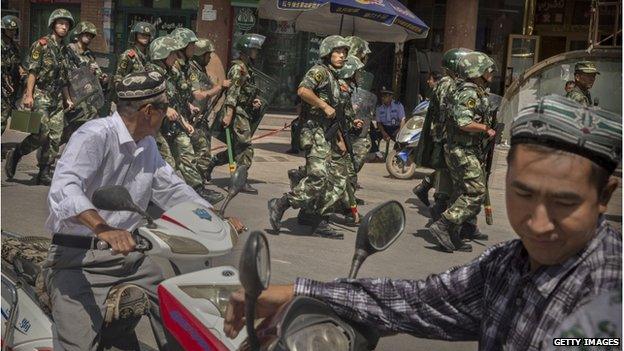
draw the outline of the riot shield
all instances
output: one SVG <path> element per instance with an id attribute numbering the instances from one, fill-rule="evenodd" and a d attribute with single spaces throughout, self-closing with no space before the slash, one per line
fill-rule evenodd
<path id="1" fill-rule="evenodd" d="M 249 117 L 251 130 L 253 135 L 257 129 L 268 107 L 272 102 L 276 95 L 278 84 L 276 80 L 255 68 L 251 68 L 255 78 L 253 83 L 249 82 L 245 84 L 252 84 L 256 89 L 258 98 L 262 101 L 262 106 L 257 110 L 252 110 L 250 100 L 249 105 L 245 110 Z M 225 106 L 222 106 L 220 111 L 217 113 L 211 128 L 213 136 L 224 143 L 226 140 L 225 132 L 221 124 L 221 121 L 225 112 Z"/>
<path id="2" fill-rule="evenodd" d="M 361 119 L 364 123 L 363 127 L 359 135 L 360 137 L 364 137 L 368 134 L 371 122 L 374 118 L 376 110 L 377 96 L 371 92 L 362 88 L 357 87 L 351 97 L 351 100 L 355 114 L 356 119 Z"/>
<path id="3" fill-rule="evenodd" d="M 103 105 L 105 100 L 102 88 L 99 81 L 89 68 L 88 66 L 83 66 L 79 68 L 68 71 L 69 84 L 69 91 L 73 100 L 76 105 L 83 103 L 93 106 L 97 109 L 101 108 Z"/>

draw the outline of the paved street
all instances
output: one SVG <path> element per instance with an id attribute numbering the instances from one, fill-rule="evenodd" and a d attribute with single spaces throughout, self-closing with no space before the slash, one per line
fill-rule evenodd
<path id="1" fill-rule="evenodd" d="M 368 203 L 360 208 L 363 213 L 382 201 L 396 199 L 402 203 L 407 213 L 407 227 L 401 238 L 385 252 L 369 258 L 360 271 L 360 277 L 372 277 L 385 276 L 395 278 L 421 279 L 432 273 L 441 272 L 453 266 L 467 262 L 483 252 L 487 245 L 516 238 L 506 219 L 503 191 L 505 166 L 504 161 L 504 151 L 499 151 L 496 168 L 490 189 L 494 210 L 494 225 L 487 226 L 482 215 L 479 219 L 482 231 L 490 236 L 490 240 L 482 245 L 473 242 L 474 252 L 449 254 L 437 251 L 425 226 L 429 220 L 422 215 L 427 210 L 416 201 L 411 189 L 419 180 L 403 181 L 389 178 L 384 163 L 366 164 L 359 180 L 363 188 L 357 195 Z M 355 232 L 352 228 L 340 228 L 345 234 L 345 240 L 334 240 L 310 237 L 308 228 L 298 226 L 296 222 L 296 211 L 290 210 L 285 214 L 285 227 L 279 235 L 269 235 L 272 262 L 272 283 L 288 283 L 300 275 L 324 281 L 346 276 L 353 252 Z M 241 217 L 249 228 L 263 230 L 270 228 L 267 213 L 267 200 L 289 190 L 287 170 L 303 164 L 303 158 L 285 154 L 289 141 L 288 134 L 281 133 L 275 136 L 257 140 L 255 158 L 249 177 L 261 193 L 256 196 L 242 194 L 233 201 L 227 214 Z M 47 214 L 46 196 L 48 187 L 32 185 L 31 179 L 36 173 L 35 155 L 31 154 L 20 165 L 14 182 L 7 182 L 2 178 L 1 216 L 3 229 L 30 235 L 48 235 L 43 227 Z M 476 343 L 431 341 L 402 335 L 382 338 L 377 349 L 382 350 L 476 350 Z M 621 186 L 611 202 L 609 219 L 621 229 Z M 215 185 L 224 186 L 228 181 L 226 166 L 216 170 Z M 3 138 L 3 143 L 15 142 L 23 138 L 24 134 L 9 131 Z M 147 345 L 153 345 L 146 325 L 140 327 L 141 338 Z M 237 264 L 236 252 L 218 261 Z M 419 175 L 426 174 L 425 169 Z"/>

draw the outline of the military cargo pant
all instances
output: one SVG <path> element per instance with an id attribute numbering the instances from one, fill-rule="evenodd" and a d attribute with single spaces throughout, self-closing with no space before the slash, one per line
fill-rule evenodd
<path id="1" fill-rule="evenodd" d="M 41 148 L 41 152 L 39 156 L 39 167 L 46 166 L 52 166 L 59 153 L 59 148 L 64 126 L 63 101 L 62 93 L 54 94 L 49 94 L 40 90 L 36 86 L 33 95 L 34 102 L 33 107 L 33 111 L 42 113 L 41 127 L 39 133 L 29 135 L 19 144 L 18 149 L 23 156 Z"/>
<path id="2" fill-rule="evenodd" d="M 205 176 L 210 166 L 212 161 L 211 148 L 211 135 L 209 130 L 207 126 L 202 123 L 195 126 L 195 132 L 190 136 L 192 145 L 195 153 L 197 162 L 196 164 L 197 168 L 201 175 Z"/>
<path id="3" fill-rule="evenodd" d="M 3 134 L 7 126 L 7 123 L 13 109 L 11 102 L 11 98 L 9 97 L 2 97 L 1 102 L 1 133 Z"/>
<path id="4" fill-rule="evenodd" d="M 476 220 L 476 216 L 480 211 L 485 199 L 486 186 L 485 181 L 485 175 L 480 158 L 480 152 L 474 147 L 469 147 L 454 145 L 447 145 L 445 148 L 446 159 L 453 182 L 453 187 L 454 191 L 448 209 L 442 214 L 447 220 L 456 225 L 460 225 L 465 222 Z"/>
<path id="5" fill-rule="evenodd" d="M 354 195 L 357 187 L 357 175 L 362 169 L 365 163 L 367 157 L 372 146 L 372 142 L 369 134 L 368 133 L 363 137 L 357 137 L 352 139 L 353 152 L 357 163 L 358 169 L 354 169 L 353 164 L 351 161 L 350 157 L 347 153 L 349 173 L 347 184 L 351 189 Z M 342 196 L 342 202 L 345 206 L 349 207 L 349 194 L 345 191 Z"/>
<path id="6" fill-rule="evenodd" d="M 254 154 L 254 150 L 251 142 L 252 134 L 250 120 L 241 114 L 236 113 L 233 122 L 232 134 L 233 152 L 237 166 L 244 165 L 251 166 Z M 227 149 L 220 152 L 215 156 L 216 160 L 216 165 L 223 165 L 228 163 Z"/>
<path id="7" fill-rule="evenodd" d="M 326 214 L 328 210 L 344 193 L 348 173 L 344 156 L 341 156 L 332 150 L 331 144 L 325 140 L 323 127 L 307 124 L 302 127 L 301 134 L 301 147 L 305 152 L 306 163 L 305 168 L 305 176 L 287 195 L 290 205 L 294 208 L 303 208 L 309 211 L 322 215 Z M 336 168 L 333 172 L 329 172 L 332 167 Z"/>
<path id="8" fill-rule="evenodd" d="M 181 173 L 183 178 L 188 185 L 194 188 L 203 185 L 203 178 L 199 172 L 196 165 L 196 156 L 189 136 L 183 132 L 178 132 L 170 136 L 166 136 L 159 132 L 156 138 L 157 146 L 164 160 L 174 168 L 177 168 Z"/>

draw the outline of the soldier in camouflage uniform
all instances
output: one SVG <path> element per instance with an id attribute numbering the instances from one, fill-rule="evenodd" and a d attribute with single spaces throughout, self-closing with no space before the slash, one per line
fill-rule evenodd
<path id="1" fill-rule="evenodd" d="M 485 199 L 486 185 L 484 166 L 484 152 L 483 147 L 488 139 L 494 137 L 496 133 L 491 127 L 491 113 L 488 98 L 488 94 L 485 89 L 492 78 L 495 67 L 494 61 L 485 54 L 478 52 L 471 52 L 461 57 L 459 70 L 465 80 L 457 85 L 456 89 L 450 98 L 450 113 L 446 120 L 446 132 L 445 157 L 453 182 L 453 193 L 451 205 L 431 227 L 431 233 L 445 251 L 451 252 L 455 250 L 466 251 L 471 251 L 473 247 L 461 241 L 459 231 L 464 224 L 475 220 Z"/>
<path id="2" fill-rule="evenodd" d="M 193 105 L 198 107 L 199 111 L 196 115 L 193 120 L 195 131 L 191 136 L 191 140 L 197 157 L 197 161 L 198 169 L 205 175 L 213 162 L 211 154 L 211 133 L 208 118 L 212 111 L 208 110 L 211 99 L 220 93 L 223 89 L 228 87 L 230 82 L 226 80 L 218 84 L 213 82 L 206 72 L 206 68 L 214 51 L 214 43 L 208 39 L 199 39 L 195 44 L 195 53 L 188 63 L 189 80 L 193 91 Z"/>
<path id="3" fill-rule="evenodd" d="M 246 165 L 250 167 L 252 162 L 254 151 L 251 141 L 252 137 L 252 116 L 262 108 L 262 102 L 258 96 L 258 91 L 255 85 L 255 75 L 251 67 L 266 38 L 258 34 L 248 33 L 239 38 L 234 46 L 240 53 L 239 59 L 233 60 L 226 78 L 231 81 L 231 85 L 225 93 L 225 99 L 223 107 L 219 113 L 219 117 L 224 128 L 232 126 L 233 146 L 234 155 L 237 165 Z M 215 166 L 228 163 L 227 149 L 217 154 L 208 171 L 208 180 Z M 247 182 L 242 192 L 257 195 L 258 191 Z"/>
<path id="4" fill-rule="evenodd" d="M 434 173 L 425 177 L 418 186 L 413 189 L 414 193 L 426 206 L 430 206 L 428 195 L 429 190 L 435 185 L 436 191 L 434 195 L 435 203 L 430 209 L 432 217 L 435 221 L 446 210 L 452 190 L 452 181 L 444 157 L 444 144 L 446 143 L 445 126 L 448 112 L 447 97 L 454 92 L 457 83 L 459 64 L 460 59 L 472 50 L 460 48 L 448 50 L 442 57 L 442 66 L 446 75 L 439 80 L 433 90 L 419 142 L 415 163 L 421 166 L 435 169 Z"/>
<path id="5" fill-rule="evenodd" d="M 113 80 L 115 86 L 127 75 L 132 73 L 144 71 L 148 60 L 148 49 L 151 41 L 156 34 L 156 29 L 152 24 L 145 22 L 137 22 L 130 31 L 130 42 L 132 42 L 132 47 L 123 52 L 118 58 L 116 70 Z"/>
<path id="6" fill-rule="evenodd" d="M 591 89 L 596 79 L 596 75 L 600 74 L 593 62 L 587 61 L 581 61 L 575 64 L 575 70 L 574 74 L 575 80 L 575 85 L 573 89 L 565 95 L 567 97 L 585 106 L 593 106 L 593 101 L 589 89 Z"/>
<path id="7" fill-rule="evenodd" d="M 59 148 L 64 125 L 63 101 L 65 101 L 68 108 L 73 108 L 73 103 L 69 95 L 67 74 L 63 39 L 75 24 L 70 12 L 64 9 L 56 9 L 50 15 L 48 23 L 51 33 L 37 40 L 31 47 L 27 63 L 28 77 L 22 103 L 26 109 L 31 109 L 42 114 L 41 127 L 39 133 L 29 135 L 13 150 L 8 153 L 5 168 L 7 178 L 10 179 L 14 176 L 17 165 L 22 156 L 41 148 L 41 152 L 39 156 L 39 171 L 35 179 L 35 184 L 50 185 L 52 177 L 51 168 L 59 152 Z"/>
<path id="8" fill-rule="evenodd" d="M 21 53 L 18 45 L 14 39 L 16 33 L 20 26 L 20 22 L 18 18 L 12 15 L 2 16 L 1 23 L 2 38 L 1 41 L 1 65 L 2 79 L 1 90 L 2 94 L 1 113 L 1 132 L 3 134 L 17 98 L 17 94 L 23 69 L 21 66 Z"/>
<path id="9" fill-rule="evenodd" d="M 97 34 L 97 29 L 93 23 L 86 21 L 82 21 L 77 24 L 73 32 L 74 42 L 67 46 L 67 54 L 68 70 L 78 69 L 84 66 L 89 67 L 91 71 L 99 81 L 104 91 L 108 81 L 108 76 L 100 68 L 95 59 L 95 57 L 89 48 L 90 43 Z M 89 104 L 86 101 L 79 104 L 71 111 L 66 114 L 66 118 L 67 124 L 63 133 L 61 144 L 67 142 L 74 131 L 78 129 L 81 125 L 90 120 L 98 117 L 98 110 L 93 106 Z"/>
<path id="10" fill-rule="evenodd" d="M 346 177 L 331 178 L 328 166 L 339 163 L 349 157 L 344 150 L 344 144 L 338 139 L 326 140 L 325 133 L 332 124 L 336 114 L 335 108 L 341 103 L 350 106 L 350 101 L 341 94 L 341 86 L 339 81 L 338 72 L 343 66 L 348 55 L 349 46 L 344 37 L 334 35 L 326 38 L 322 41 L 319 52 L 322 62 L 314 66 L 307 72 L 299 86 L 298 93 L 302 100 L 304 121 L 301 136 L 301 145 L 306 154 L 306 165 L 305 176 L 294 189 L 280 198 L 271 199 L 268 204 L 270 223 L 275 231 L 279 231 L 284 212 L 290 207 L 311 209 L 320 216 L 325 215 L 332 206 L 340 199 L 346 188 Z M 323 217 L 313 233 L 319 236 L 337 238 L 341 237 L 329 226 L 328 221 Z M 353 123 L 361 127 L 362 120 L 353 120 L 352 110 L 345 109 L 345 116 Z"/>
<path id="11" fill-rule="evenodd" d="M 177 51 L 185 48 L 184 43 L 170 36 L 156 38 L 150 45 L 150 61 L 146 66 L 146 70 L 154 70 L 165 76 L 167 81 L 167 94 L 169 102 L 169 107 L 156 141 L 164 160 L 180 171 L 186 183 L 190 186 L 201 196 L 213 204 L 223 200 L 223 195 L 204 188 L 202 178 L 195 163 L 196 159 L 189 135 L 193 133 L 193 127 L 185 120 L 184 115 L 190 115 L 189 99 L 191 86 L 183 81 L 183 75 L 175 68 L 178 57 Z"/>

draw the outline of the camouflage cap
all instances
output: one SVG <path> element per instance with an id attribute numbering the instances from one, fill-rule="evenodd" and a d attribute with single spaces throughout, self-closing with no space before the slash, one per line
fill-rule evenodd
<path id="1" fill-rule="evenodd" d="M 21 22 L 16 16 L 11 15 L 7 15 L 2 17 L 1 22 L 1 29 L 14 30 L 19 29 Z"/>
<path id="2" fill-rule="evenodd" d="M 84 33 L 88 33 L 93 35 L 95 36 L 97 35 L 97 31 L 96 27 L 92 22 L 86 21 L 80 21 L 76 26 L 74 30 L 74 35 L 79 35 Z"/>
<path id="3" fill-rule="evenodd" d="M 75 21 L 72 15 L 68 10 L 60 8 L 61 9 L 55 9 L 51 14 L 48 21 L 48 27 L 51 29 L 55 21 L 59 19 L 65 19 L 69 21 L 70 23 L 70 30 L 74 25 Z"/>
<path id="4" fill-rule="evenodd" d="M 126 76 L 116 85 L 116 89 L 119 99 L 129 100 L 134 99 L 146 99 L 158 95 L 166 90 L 166 83 L 165 76 L 156 71 L 151 70 L 147 71 L 133 73 Z"/>
<path id="5" fill-rule="evenodd" d="M 352 78 L 356 71 L 364 67 L 364 65 L 358 57 L 351 55 L 349 55 L 343 67 L 338 70 L 338 77 L 343 79 L 347 79 Z"/>
<path id="6" fill-rule="evenodd" d="M 596 66 L 594 62 L 589 61 L 580 61 L 575 64 L 575 70 L 574 68 L 575 73 L 579 72 L 582 73 L 592 73 L 599 74 L 601 73 L 598 71 Z"/>
<path id="7" fill-rule="evenodd" d="M 155 37 L 156 33 L 156 28 L 151 24 L 147 22 L 137 22 L 132 28 L 130 32 L 130 40 L 136 40 L 136 34 L 138 33 L 146 35 L 150 35 L 152 38 Z"/>
<path id="8" fill-rule="evenodd" d="M 355 56 L 362 60 L 363 60 L 365 56 L 371 53 L 371 51 L 369 47 L 369 43 L 365 40 L 357 36 L 349 36 L 344 38 L 350 47 L 350 54 Z"/>
<path id="9" fill-rule="evenodd" d="M 319 49 L 319 57 L 323 58 L 331 54 L 333 50 L 343 47 L 350 49 L 350 45 L 342 36 L 338 35 L 331 35 L 322 40 Z"/>
<path id="10" fill-rule="evenodd" d="M 195 43 L 198 39 L 196 35 L 192 30 L 185 28 L 175 28 L 169 35 L 176 38 L 181 42 L 183 43 L 185 47 L 191 43 Z"/>
<path id="11" fill-rule="evenodd" d="M 587 158 L 611 172 L 617 168 L 622 156 L 622 116 L 597 107 L 586 107 L 572 100 L 559 95 L 552 94 L 542 98 L 535 104 L 521 110 L 514 120 L 511 129 L 511 144 L 531 143 L 544 145 L 556 149 L 571 152 Z"/>
<path id="12" fill-rule="evenodd" d="M 463 48 L 455 48 L 449 50 L 445 52 L 442 58 L 442 66 L 446 71 L 452 75 L 457 76 L 459 75 L 459 63 L 461 59 L 468 53 L 474 51 L 469 49 Z"/>
<path id="13" fill-rule="evenodd" d="M 465 79 L 470 78 L 477 78 L 483 76 L 487 71 L 494 72 L 496 69 L 496 65 L 494 61 L 487 55 L 481 52 L 475 51 L 465 54 L 460 60 L 458 66 L 458 72 L 460 77 Z"/>
<path id="14" fill-rule="evenodd" d="M 214 52 L 215 50 L 215 46 L 213 41 L 209 39 L 201 38 L 199 38 L 197 42 L 195 44 L 196 48 L 194 54 L 194 56 L 200 57 L 209 52 Z"/>
<path id="15" fill-rule="evenodd" d="M 182 49 L 186 46 L 182 42 L 174 37 L 168 36 L 165 36 L 154 39 L 150 44 L 149 49 L 150 60 L 164 60 L 169 56 L 171 52 Z"/>

